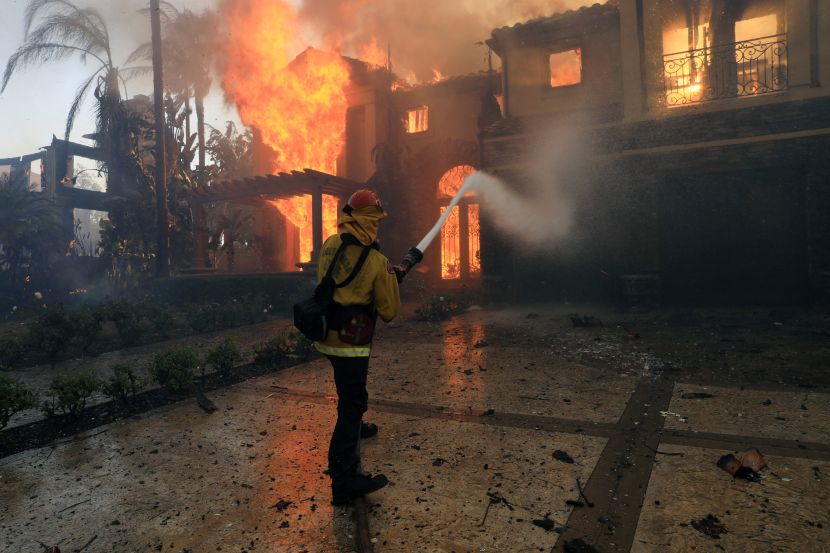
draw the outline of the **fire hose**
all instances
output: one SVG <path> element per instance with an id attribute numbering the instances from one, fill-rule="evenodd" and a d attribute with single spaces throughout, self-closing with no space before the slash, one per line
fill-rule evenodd
<path id="1" fill-rule="evenodd" d="M 425 251 L 434 240 L 456 206 L 468 191 L 470 191 L 476 184 L 476 178 L 472 178 L 478 173 L 474 173 L 465 179 L 464 184 L 457 193 L 441 216 L 432 228 L 422 239 L 416 246 L 410 248 L 400 263 L 393 267 L 399 283 L 403 282 L 404 278 L 413 267 L 422 261 Z"/>

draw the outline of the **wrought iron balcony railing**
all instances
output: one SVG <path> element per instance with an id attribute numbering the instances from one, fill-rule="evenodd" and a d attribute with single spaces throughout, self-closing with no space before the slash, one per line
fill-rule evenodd
<path id="1" fill-rule="evenodd" d="M 664 55 L 664 81 L 667 106 L 671 107 L 727 98 L 752 96 L 785 90 L 788 82 L 787 75 L 788 55 L 787 34 L 772 36 Z"/>

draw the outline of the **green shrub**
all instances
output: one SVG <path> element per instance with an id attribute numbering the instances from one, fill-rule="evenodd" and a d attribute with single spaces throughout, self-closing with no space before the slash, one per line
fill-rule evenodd
<path id="1" fill-rule="evenodd" d="M 122 364 L 118 364 L 112 367 L 112 374 L 108 382 L 103 386 L 102 390 L 104 394 L 111 398 L 119 401 L 126 406 L 130 404 L 141 390 L 144 384 L 144 380 L 136 374 L 129 366 Z"/>
<path id="2" fill-rule="evenodd" d="M 166 387 L 173 392 L 179 392 L 187 389 L 193 384 L 193 370 L 198 367 L 200 361 L 197 353 L 194 349 L 187 347 L 181 347 L 167 350 L 156 354 L 151 369 L 151 375 L 159 384 Z"/>
<path id="3" fill-rule="evenodd" d="M 226 329 L 238 326 L 245 321 L 245 310 L 242 304 L 234 299 L 221 305 L 216 311 L 216 321 L 218 329 Z"/>
<path id="4" fill-rule="evenodd" d="M 69 314 L 70 323 L 73 329 L 73 333 L 80 345 L 84 354 L 86 354 L 96 338 L 102 327 L 101 315 L 99 311 L 88 308 L 82 308 Z"/>
<path id="5" fill-rule="evenodd" d="M 139 343 L 149 329 L 149 324 L 143 321 L 140 311 L 133 305 L 125 301 L 111 301 L 102 306 L 101 311 L 106 319 L 112 321 L 116 328 L 120 339 L 124 345 L 133 345 Z"/>
<path id="6" fill-rule="evenodd" d="M 88 372 L 74 372 L 54 377 L 50 385 L 49 399 L 43 405 L 42 410 L 47 417 L 52 417 L 59 411 L 70 419 L 77 419 L 82 415 L 88 399 L 94 394 L 101 390 L 102 382 L 95 374 Z"/>
<path id="7" fill-rule="evenodd" d="M 186 306 L 185 313 L 188 326 L 196 333 L 202 333 L 209 332 L 215 329 L 217 325 L 216 318 L 216 310 L 209 306 L 194 304 Z"/>
<path id="8" fill-rule="evenodd" d="M 432 296 L 422 305 L 417 308 L 415 312 L 419 320 L 435 322 L 445 320 L 458 313 L 463 309 L 462 305 L 454 299 L 448 296 Z"/>
<path id="9" fill-rule="evenodd" d="M 25 350 L 24 345 L 20 339 L 12 336 L 7 336 L 0 339 L 0 368 L 10 368 L 23 357 Z"/>
<path id="10" fill-rule="evenodd" d="M 259 344 L 255 347 L 255 363 L 271 368 L 278 367 L 286 358 L 299 359 L 306 359 L 310 356 L 312 349 L 312 344 L 300 333 L 295 331 L 287 330 L 282 332 L 270 341 Z"/>
<path id="11" fill-rule="evenodd" d="M 0 429 L 4 428 L 15 414 L 21 411 L 37 407 L 38 403 L 36 395 L 25 387 L 12 377 L 6 373 L 0 371 Z"/>
<path id="12" fill-rule="evenodd" d="M 164 338 L 168 338 L 174 326 L 174 318 L 171 311 L 163 307 L 156 305 L 150 305 L 145 309 L 146 316 L 154 332 Z"/>
<path id="13" fill-rule="evenodd" d="M 48 310 L 29 325 L 29 343 L 31 347 L 46 354 L 49 361 L 53 364 L 60 354 L 65 351 L 74 335 L 72 319 L 62 307 Z"/>
<path id="14" fill-rule="evenodd" d="M 253 324 L 267 320 L 269 317 L 269 306 L 265 297 L 261 294 L 246 299 L 242 302 L 243 314 L 243 322 L 249 324 Z"/>
<path id="15" fill-rule="evenodd" d="M 242 359 L 241 352 L 235 343 L 229 337 L 221 344 L 217 346 L 208 352 L 206 358 L 206 363 L 211 365 L 224 377 L 228 376 L 233 368 L 234 364 Z"/>

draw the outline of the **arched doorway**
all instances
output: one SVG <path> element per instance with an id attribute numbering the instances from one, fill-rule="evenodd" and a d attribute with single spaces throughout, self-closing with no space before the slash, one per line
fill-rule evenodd
<path id="1" fill-rule="evenodd" d="M 473 192 L 468 192 L 458 205 L 454 207 L 441 232 L 441 279 L 448 281 L 479 277 L 481 273 L 480 250 L 480 211 L 477 199 Z M 467 177 L 477 170 L 471 165 L 458 165 L 447 171 L 440 179 L 437 193 L 440 206 L 440 214 L 444 213 L 453 197 L 458 193 Z"/>

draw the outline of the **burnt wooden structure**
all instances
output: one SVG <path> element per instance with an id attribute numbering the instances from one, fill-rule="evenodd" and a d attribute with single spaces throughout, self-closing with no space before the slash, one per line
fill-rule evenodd
<path id="1" fill-rule="evenodd" d="M 197 246 L 205 243 L 206 239 L 202 232 L 205 227 L 205 204 L 228 202 L 259 204 L 264 200 L 279 199 L 287 199 L 298 196 L 310 195 L 312 200 L 311 222 L 313 231 L 312 263 L 318 256 L 323 244 L 323 195 L 336 196 L 342 206 L 351 194 L 364 185 L 351 180 L 310 169 L 303 170 L 218 182 L 205 187 L 191 190 L 188 199 L 193 212 Z"/>

